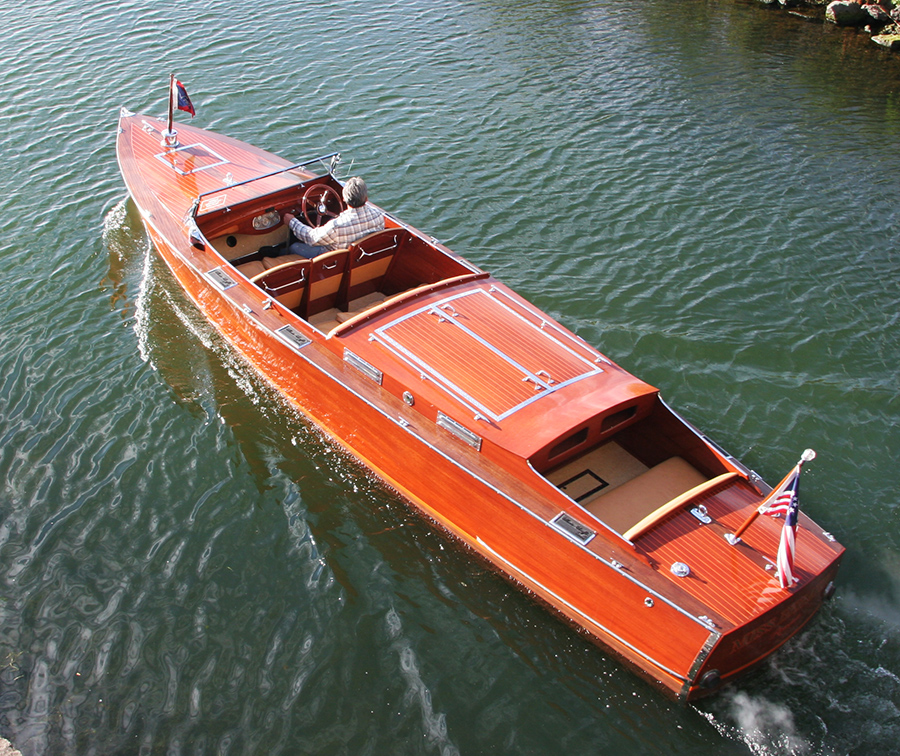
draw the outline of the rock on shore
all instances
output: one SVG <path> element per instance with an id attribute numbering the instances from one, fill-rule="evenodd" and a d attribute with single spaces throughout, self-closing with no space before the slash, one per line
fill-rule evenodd
<path id="1" fill-rule="evenodd" d="M 0 756 L 22 756 L 22 754 L 17 750 L 4 738 L 0 737 Z"/>
<path id="2" fill-rule="evenodd" d="M 900 50 L 900 0 L 759 0 L 765 5 L 781 7 L 787 9 L 797 8 L 802 6 L 825 7 L 824 19 L 839 26 L 857 28 L 865 31 L 872 35 L 872 41 L 890 50 Z"/>

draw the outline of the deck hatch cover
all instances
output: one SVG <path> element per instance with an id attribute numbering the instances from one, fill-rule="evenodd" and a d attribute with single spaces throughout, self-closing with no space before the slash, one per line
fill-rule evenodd
<path id="1" fill-rule="evenodd" d="M 178 174 L 184 176 L 210 169 L 217 166 L 227 164 L 229 161 L 204 144 L 198 142 L 193 144 L 167 150 L 156 155 L 157 159 L 174 169 Z"/>
<path id="2" fill-rule="evenodd" d="M 473 289 L 422 307 L 375 330 L 376 339 L 464 403 L 490 419 L 499 421 L 521 408 L 576 381 L 603 371 L 571 336 L 542 326 L 485 289 Z"/>

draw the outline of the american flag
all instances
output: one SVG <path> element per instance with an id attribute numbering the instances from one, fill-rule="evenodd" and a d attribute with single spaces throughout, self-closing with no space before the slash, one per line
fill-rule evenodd
<path id="1" fill-rule="evenodd" d="M 797 500 L 798 494 L 798 487 L 801 465 L 797 464 L 794 468 L 782 482 L 777 489 L 773 490 L 769 495 L 760 505 L 757 511 L 761 514 L 776 516 L 786 515 Z"/>
<path id="2" fill-rule="evenodd" d="M 172 84 L 176 107 L 180 110 L 190 113 L 192 117 L 195 115 L 195 111 L 184 85 L 178 80 L 173 78 Z"/>
<path id="3" fill-rule="evenodd" d="M 794 565 L 795 543 L 799 504 L 799 480 L 802 461 L 786 477 L 779 486 L 764 501 L 758 508 L 758 513 L 773 516 L 784 515 L 785 519 L 781 534 L 776 560 L 777 572 L 781 588 L 789 588 L 795 580 L 793 569 Z"/>
<path id="4" fill-rule="evenodd" d="M 735 545 L 740 541 L 740 537 L 761 513 L 773 516 L 785 516 L 776 559 L 777 574 L 782 589 L 789 587 L 799 580 L 794 573 L 795 546 L 799 506 L 799 478 L 803 464 L 817 458 L 813 449 L 805 449 L 800 460 L 781 482 L 763 501 L 734 533 L 725 536 L 729 543 Z"/>

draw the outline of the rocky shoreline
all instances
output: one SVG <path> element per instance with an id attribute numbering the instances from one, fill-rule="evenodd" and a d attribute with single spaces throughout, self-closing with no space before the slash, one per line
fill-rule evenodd
<path id="1" fill-rule="evenodd" d="M 807 18 L 814 18 L 806 13 L 797 13 L 798 9 L 816 9 L 817 15 L 820 11 L 824 20 L 838 26 L 856 28 L 869 33 L 873 43 L 892 51 L 900 51 L 900 0 L 880 0 L 869 2 L 861 0 L 757 0 L 763 4 L 792 11 Z"/>

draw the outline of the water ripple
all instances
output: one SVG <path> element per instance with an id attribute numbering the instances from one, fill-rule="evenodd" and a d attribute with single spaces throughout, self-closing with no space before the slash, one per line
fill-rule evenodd
<path id="1" fill-rule="evenodd" d="M 350 2 L 297 8 L 274 4 L 97 2 L 38 2 L 0 8 L 5 159 L 0 176 L 0 586 L 0 731 L 26 753 L 597 753 L 891 752 L 896 743 L 898 502 L 895 481 L 900 299 L 896 156 L 888 149 L 900 129 L 888 60 L 845 40 L 838 52 L 819 42 L 822 33 L 745 3 L 481 2 Z M 807 444 L 821 453 L 804 481 L 804 507 L 849 545 L 837 601 L 798 639 L 731 694 L 690 710 L 671 705 L 429 527 L 283 402 L 195 311 L 152 251 L 115 168 L 114 123 L 118 106 L 161 114 L 170 70 L 188 84 L 201 124 L 297 159 L 339 148 L 349 170 L 366 175 L 376 201 L 451 244 L 664 392 L 680 410 L 768 478 L 778 478 Z"/>

